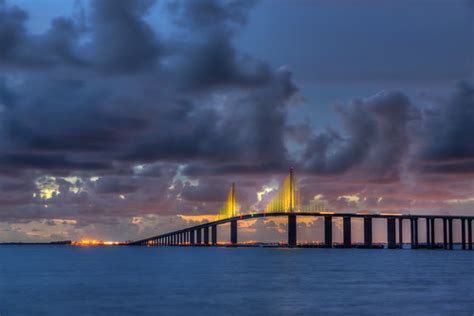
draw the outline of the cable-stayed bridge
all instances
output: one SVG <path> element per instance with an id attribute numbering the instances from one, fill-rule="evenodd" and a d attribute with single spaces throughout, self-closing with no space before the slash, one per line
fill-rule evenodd
<path id="1" fill-rule="evenodd" d="M 232 184 L 227 198 L 219 213 L 218 220 L 166 233 L 129 243 L 129 245 L 165 246 L 177 245 L 198 246 L 212 246 L 217 245 L 217 229 L 219 225 L 230 223 L 230 245 L 238 246 L 238 222 L 253 219 L 271 217 L 287 217 L 288 221 L 287 229 L 288 233 L 287 247 L 298 247 L 297 234 L 297 217 L 324 217 L 324 247 L 330 248 L 334 246 L 333 239 L 333 218 L 342 218 L 342 228 L 343 242 L 340 246 L 344 248 L 353 248 L 351 225 L 351 220 L 355 218 L 363 219 L 364 241 L 361 247 L 368 248 L 373 248 L 373 219 L 385 219 L 387 226 L 387 248 L 392 249 L 403 248 L 404 240 L 403 222 L 409 221 L 410 245 L 412 249 L 424 248 L 453 250 L 454 238 L 453 221 L 459 221 L 461 225 L 460 231 L 461 250 L 473 250 L 472 231 L 474 216 L 428 215 L 413 215 L 385 213 L 372 214 L 360 213 L 337 213 L 328 211 L 323 204 L 315 203 L 308 205 L 300 205 L 300 193 L 293 169 L 290 169 L 289 175 L 284 180 L 282 186 L 262 212 L 243 214 L 239 214 L 237 201 L 235 183 Z M 436 240 L 435 228 L 437 220 L 442 222 L 442 241 Z M 424 243 L 421 243 L 418 229 L 420 222 L 426 224 Z"/>

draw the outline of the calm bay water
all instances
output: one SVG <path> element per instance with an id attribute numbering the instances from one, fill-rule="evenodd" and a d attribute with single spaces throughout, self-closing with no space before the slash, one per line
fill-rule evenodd
<path id="1" fill-rule="evenodd" d="M 258 314 L 277 315 L 356 314 L 474 315 L 474 252 L 460 251 L 332 249 L 215 248 L 143 247 L 96 247 L 84 248 L 69 246 L 0 246 L 0 315 L 188 315 L 241 315 Z"/>

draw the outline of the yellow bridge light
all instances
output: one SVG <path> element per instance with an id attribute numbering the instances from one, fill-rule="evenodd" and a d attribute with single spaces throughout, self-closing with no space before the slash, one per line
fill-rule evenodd
<path id="1" fill-rule="evenodd" d="M 265 208 L 265 212 L 285 212 L 292 213 L 296 211 L 300 211 L 300 205 L 299 190 L 296 183 L 293 168 L 291 168 L 289 175 L 285 179 L 281 188 L 276 194 Z"/>
<path id="2" fill-rule="evenodd" d="M 237 216 L 237 211 L 236 194 L 235 183 L 232 183 L 227 199 L 223 206 L 220 210 L 219 217 L 219 219 L 224 219 L 233 217 Z"/>

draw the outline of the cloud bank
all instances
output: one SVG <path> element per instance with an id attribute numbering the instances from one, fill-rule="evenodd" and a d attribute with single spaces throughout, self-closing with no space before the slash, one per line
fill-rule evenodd
<path id="1" fill-rule="evenodd" d="M 37 35 L 27 28 L 28 12 L 8 1 L 0 1 L 0 218 L 7 226 L 5 238 L 68 238 L 108 231 L 112 236 L 124 239 L 146 235 L 154 228 L 145 224 L 163 216 L 216 213 L 230 183 L 237 181 L 242 210 L 260 207 L 275 191 L 268 188 L 292 166 L 301 174 L 302 197 L 308 201 L 319 195 L 336 209 L 359 208 L 409 210 L 441 210 L 455 201 L 459 211 L 467 212 L 473 186 L 470 177 L 474 171 L 474 148 L 470 140 L 474 135 L 474 88 L 467 82 L 460 84 L 450 98 L 420 105 L 400 91 L 382 91 L 337 108 L 344 130 L 316 130 L 308 122 L 291 123 L 288 116 L 299 97 L 299 90 L 288 67 L 272 68 L 266 62 L 241 53 L 234 44 L 235 36 L 246 22 L 254 1 L 170 1 L 161 7 L 173 22 L 171 35 L 154 28 L 146 20 L 156 1 L 98 0 L 84 3 L 73 16 L 55 18 L 46 32 Z M 13 225 L 30 225 L 41 222 L 43 235 L 26 230 L 11 234 Z M 165 229 L 182 222 L 175 218 Z M 67 231 L 58 237 L 57 230 Z"/>

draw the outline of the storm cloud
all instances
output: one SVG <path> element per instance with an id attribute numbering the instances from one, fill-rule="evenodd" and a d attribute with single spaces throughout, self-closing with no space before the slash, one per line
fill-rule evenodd
<path id="1" fill-rule="evenodd" d="M 46 226 L 64 225 L 77 232 L 94 225 L 105 227 L 121 227 L 130 234 L 146 235 L 162 216 L 216 214 L 231 182 L 237 182 L 243 211 L 262 206 L 261 196 L 268 198 L 287 169 L 292 165 L 301 175 L 302 196 L 308 201 L 318 195 L 334 208 L 365 207 L 391 209 L 408 208 L 416 197 L 403 185 L 425 184 L 427 189 L 418 195 L 430 196 L 433 192 L 432 177 L 447 175 L 451 180 L 445 181 L 446 191 L 452 192 L 451 186 L 470 181 L 458 175 L 474 171 L 474 148 L 470 140 L 474 135 L 474 89 L 469 82 L 462 83 L 451 97 L 421 104 L 403 91 L 385 90 L 338 105 L 335 109 L 343 128 L 316 128 L 308 121 L 292 122 L 291 113 L 304 99 L 290 65 L 273 66 L 268 62 L 242 52 L 236 44 L 239 33 L 248 23 L 256 1 L 167 1 L 160 7 L 171 22 L 167 29 L 157 29 L 149 20 L 151 12 L 159 5 L 153 0 L 98 0 L 79 3 L 79 13 L 54 18 L 44 32 L 33 32 L 29 26 L 30 13 L 10 1 L 0 1 L 0 189 L 0 220 L 9 223 L 44 222 Z M 443 196 L 448 201 L 469 197 L 469 191 L 460 196 L 449 193 Z M 174 218 L 163 229 L 184 223 Z M 418 207 L 433 206 L 426 198 Z"/>

